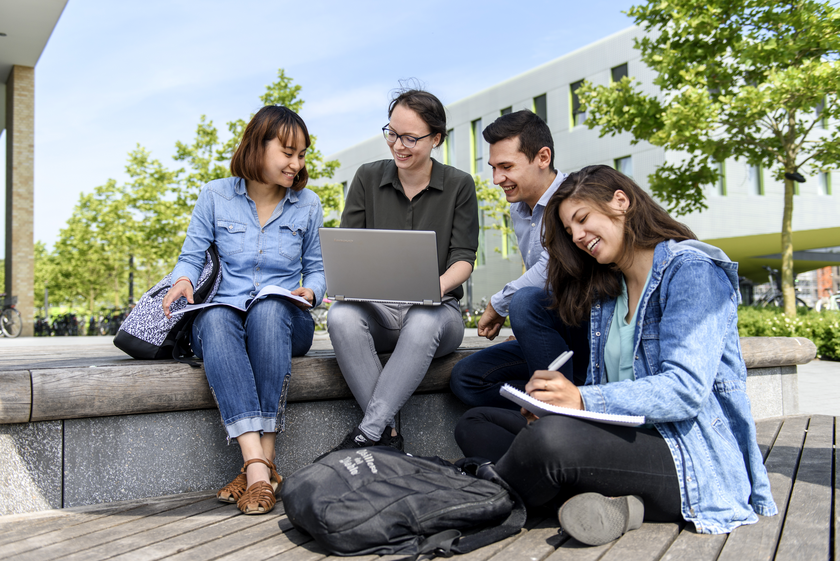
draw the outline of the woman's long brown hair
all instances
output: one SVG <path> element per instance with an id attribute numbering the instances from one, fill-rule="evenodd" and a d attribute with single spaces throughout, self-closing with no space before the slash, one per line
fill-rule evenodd
<path id="1" fill-rule="evenodd" d="M 598 165 L 586 167 L 568 176 L 551 198 L 546 208 L 543 224 L 543 243 L 549 255 L 547 287 L 553 295 L 552 307 L 567 325 L 579 325 L 587 318 L 595 299 L 616 298 L 621 292 L 620 269 L 631 265 L 637 249 L 652 249 L 660 242 L 670 239 L 680 241 L 697 238 L 688 227 L 675 220 L 630 178 L 608 166 Z M 576 200 L 590 204 L 613 220 L 619 220 L 619 216 L 624 216 L 624 238 L 623 250 L 616 263 L 603 265 L 575 245 L 560 219 L 559 212 L 561 204 L 567 200 Z M 627 195 L 629 206 L 623 215 L 616 214 L 609 205 L 618 189 Z"/>

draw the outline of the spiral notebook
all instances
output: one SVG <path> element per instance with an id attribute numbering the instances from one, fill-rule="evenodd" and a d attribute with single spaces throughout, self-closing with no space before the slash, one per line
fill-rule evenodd
<path id="1" fill-rule="evenodd" d="M 534 398 L 524 392 L 505 383 L 500 390 L 500 395 L 518 404 L 538 417 L 553 414 L 565 415 L 608 424 L 627 426 L 640 426 L 645 424 L 645 417 L 599 413 L 590 411 L 571 409 L 552 405 Z"/>

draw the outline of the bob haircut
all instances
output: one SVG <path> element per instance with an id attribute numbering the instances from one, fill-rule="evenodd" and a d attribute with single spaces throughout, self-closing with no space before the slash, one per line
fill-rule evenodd
<path id="1" fill-rule="evenodd" d="M 697 238 L 688 227 L 675 220 L 630 178 L 608 166 L 597 165 L 586 167 L 568 176 L 550 199 L 545 211 L 543 229 L 543 242 L 549 254 L 547 286 L 553 294 L 553 307 L 564 322 L 570 325 L 578 325 L 587 318 L 596 299 L 619 297 L 621 291 L 621 269 L 630 266 L 638 249 L 653 249 L 660 242 L 671 239 L 679 241 Z M 624 217 L 623 251 L 615 264 L 602 264 L 576 246 L 564 226 L 559 215 L 560 205 L 567 200 L 587 202 L 614 221 Z M 625 193 L 630 204 L 624 214 L 618 214 L 609 205 L 618 189 Z"/>
<path id="2" fill-rule="evenodd" d="M 388 113 L 389 120 L 395 108 L 400 104 L 412 110 L 427 124 L 433 137 L 439 134 L 440 139 L 436 146 L 440 146 L 447 137 L 446 116 L 444 106 L 437 97 L 430 93 L 419 89 L 404 89 L 399 91 L 389 104 Z"/>
<path id="3" fill-rule="evenodd" d="M 307 150 L 312 143 L 305 123 L 296 113 L 286 107 L 274 105 L 261 108 L 246 126 L 243 136 L 231 160 L 230 169 L 232 175 L 261 183 L 266 183 L 263 175 L 266 144 L 275 138 L 279 139 L 283 144 L 302 133 Z M 305 166 L 300 169 L 293 182 L 292 190 L 299 191 L 305 187 L 309 177 Z"/>
<path id="4" fill-rule="evenodd" d="M 550 157 L 549 168 L 554 171 L 554 146 L 553 139 L 550 129 L 543 119 L 529 110 L 519 110 L 499 117 L 484 129 L 483 134 L 484 139 L 491 145 L 510 138 L 519 138 L 519 150 L 527 157 L 529 162 L 533 162 L 540 150 L 544 147 L 550 148 Z"/>

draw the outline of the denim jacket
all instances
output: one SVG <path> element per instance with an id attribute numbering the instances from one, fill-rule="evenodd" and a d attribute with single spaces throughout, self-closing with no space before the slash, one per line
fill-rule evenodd
<path id="1" fill-rule="evenodd" d="M 694 524 L 699 533 L 726 533 L 738 526 L 757 522 L 756 513 L 770 517 L 777 513 L 768 478 L 756 440 L 755 427 L 746 390 L 746 369 L 741 352 L 737 323 L 737 308 L 740 298 L 736 263 L 730 261 L 720 249 L 695 241 L 670 241 L 659 243 L 655 249 L 650 283 L 640 299 L 634 338 L 634 379 L 608 384 L 603 360 L 606 340 L 615 307 L 615 300 L 600 300 L 593 305 L 590 323 L 590 362 L 586 385 L 579 388 L 587 410 L 616 414 L 644 415 L 655 426 L 669 446 L 679 479 L 683 517 Z"/>
<path id="2" fill-rule="evenodd" d="M 255 203 L 247 194 L 244 180 L 235 176 L 209 182 L 202 190 L 196 204 L 178 262 L 172 274 L 173 281 L 185 275 L 195 285 L 204 265 L 206 248 L 215 241 L 221 260 L 222 279 L 218 292 L 212 301 L 231 304 L 243 308 L 265 285 L 278 285 L 291 291 L 303 286 L 315 292 L 315 304 L 321 303 L 326 289 L 319 234 L 319 228 L 323 222 L 322 208 L 318 196 L 307 188 L 297 192 L 287 188 L 286 194 L 264 226 L 260 226 Z"/>

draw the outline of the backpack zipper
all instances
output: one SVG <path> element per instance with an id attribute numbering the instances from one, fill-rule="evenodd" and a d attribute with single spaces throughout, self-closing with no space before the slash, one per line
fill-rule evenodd
<path id="1" fill-rule="evenodd" d="M 508 496 L 508 492 L 503 489 L 496 495 L 489 499 L 448 507 L 423 516 L 417 519 L 417 523 L 421 523 L 432 518 L 437 517 L 443 514 L 486 504 L 493 504 L 504 497 Z"/>

